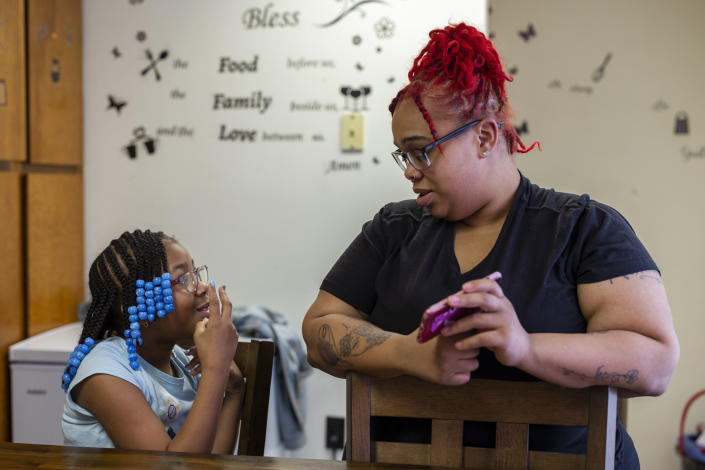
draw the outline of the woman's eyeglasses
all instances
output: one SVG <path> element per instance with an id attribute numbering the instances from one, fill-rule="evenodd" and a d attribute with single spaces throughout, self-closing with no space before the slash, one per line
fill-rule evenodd
<path id="1" fill-rule="evenodd" d="M 450 139 L 461 134 L 483 120 L 479 119 L 466 124 L 442 137 L 421 148 L 413 149 L 407 152 L 398 149 L 392 152 L 391 155 L 402 170 L 405 172 L 409 164 L 418 170 L 425 170 L 431 166 L 431 162 L 427 153 L 437 146 Z"/>
<path id="2" fill-rule="evenodd" d="M 177 279 L 171 281 L 171 285 L 178 284 L 182 284 L 188 293 L 193 293 L 197 291 L 199 281 L 204 283 L 208 283 L 208 269 L 206 265 L 202 265 L 204 266 L 197 267 L 194 271 L 185 273 Z"/>

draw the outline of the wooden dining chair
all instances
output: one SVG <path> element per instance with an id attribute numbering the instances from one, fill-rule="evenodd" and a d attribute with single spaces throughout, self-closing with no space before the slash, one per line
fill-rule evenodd
<path id="1" fill-rule="evenodd" d="M 475 469 L 532 470 L 582 469 L 586 470 L 613 469 L 616 425 L 617 397 L 615 389 L 608 387 L 593 387 L 581 389 L 570 389 L 543 382 L 521 382 L 474 379 L 462 386 L 442 386 L 406 376 L 388 379 L 380 379 L 353 372 L 347 377 L 347 441 L 346 456 L 353 461 L 449 466 Z M 529 424 L 587 426 L 587 455 L 529 451 Z M 370 441 L 370 416 L 431 418 L 431 444 L 414 444 Z M 496 448 L 463 447 L 463 421 L 495 422 L 496 426 Z"/>
<path id="2" fill-rule="evenodd" d="M 243 407 L 241 411 L 241 419 L 238 449 L 238 455 L 264 456 L 269 398 L 274 351 L 273 341 L 252 339 L 248 342 L 244 341 L 239 342 L 236 350 L 235 361 L 246 380 L 245 397 Z"/>

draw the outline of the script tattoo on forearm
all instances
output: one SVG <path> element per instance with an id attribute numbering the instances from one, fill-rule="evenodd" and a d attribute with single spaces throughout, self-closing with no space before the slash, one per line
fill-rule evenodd
<path id="1" fill-rule="evenodd" d="M 644 280 L 649 279 L 654 281 L 659 284 L 663 284 L 662 279 L 658 276 L 653 274 L 649 271 L 644 272 L 639 272 L 631 274 L 620 276 L 622 278 L 626 280 L 637 279 Z M 610 284 L 614 284 L 614 279 L 609 279 Z"/>
<path id="2" fill-rule="evenodd" d="M 618 385 L 623 378 L 625 384 L 633 384 L 638 380 L 639 372 L 637 369 L 632 369 L 626 372 L 626 373 L 610 372 L 604 370 L 604 365 L 600 365 L 595 372 L 594 378 L 597 382 L 604 383 L 609 383 L 609 385 Z M 585 381 L 587 379 L 587 375 L 570 369 L 564 368 L 563 371 L 564 375 L 578 377 L 581 381 Z"/>
<path id="3" fill-rule="evenodd" d="M 615 372 L 611 372 L 603 371 L 604 365 L 600 365 L 597 369 L 595 375 L 595 379 L 602 382 L 607 382 L 611 385 L 616 385 L 623 379 L 626 384 L 632 384 L 638 380 L 639 372 L 637 369 L 632 369 L 623 374 Z"/>
<path id="4" fill-rule="evenodd" d="M 327 324 L 323 324 L 319 330 L 319 339 L 317 344 L 317 348 L 320 358 L 331 366 L 350 367 L 350 363 L 344 358 L 358 356 L 364 353 L 370 349 L 383 343 L 392 335 L 390 333 L 369 325 L 359 325 L 352 328 L 343 323 L 346 332 L 337 344 L 331 327 Z"/>

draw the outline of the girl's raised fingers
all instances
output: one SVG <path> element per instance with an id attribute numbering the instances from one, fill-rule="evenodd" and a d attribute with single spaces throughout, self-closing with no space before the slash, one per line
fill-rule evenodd
<path id="1" fill-rule="evenodd" d="M 222 316 L 229 319 L 231 317 L 232 309 L 232 304 L 226 291 L 226 287 L 224 285 L 219 288 L 220 301 L 222 308 L 221 312 Z"/>
<path id="2" fill-rule="evenodd" d="M 209 318 L 213 321 L 219 321 L 221 313 L 220 312 L 220 304 L 217 292 L 215 286 L 215 281 L 211 280 L 208 287 L 209 303 Z"/>

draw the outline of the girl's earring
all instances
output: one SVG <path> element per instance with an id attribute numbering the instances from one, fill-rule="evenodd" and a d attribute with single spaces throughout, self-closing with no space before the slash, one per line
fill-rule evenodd
<path id="1" fill-rule="evenodd" d="M 487 149 L 485 150 L 481 153 L 482 157 L 487 157 L 489 153 L 489 150 Z"/>

